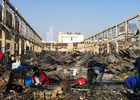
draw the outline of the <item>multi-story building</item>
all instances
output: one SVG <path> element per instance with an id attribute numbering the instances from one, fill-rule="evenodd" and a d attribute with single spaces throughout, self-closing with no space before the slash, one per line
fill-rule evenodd
<path id="1" fill-rule="evenodd" d="M 58 42 L 65 43 L 78 43 L 76 42 L 80 43 L 78 42 L 83 42 L 84 38 L 84 34 L 83 36 L 80 32 L 59 32 L 58 41 Z"/>

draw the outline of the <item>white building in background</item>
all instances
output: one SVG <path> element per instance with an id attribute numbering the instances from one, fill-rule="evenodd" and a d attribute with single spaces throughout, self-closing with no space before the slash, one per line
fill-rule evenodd
<path id="1" fill-rule="evenodd" d="M 46 33 L 46 41 L 53 41 L 54 40 L 53 37 L 54 33 L 53 32 L 53 27 L 49 27 L 49 32 Z"/>
<path id="2" fill-rule="evenodd" d="M 65 43 L 70 43 L 83 42 L 84 40 L 84 35 L 83 35 L 79 32 L 59 32 L 58 41 L 58 42 Z"/>

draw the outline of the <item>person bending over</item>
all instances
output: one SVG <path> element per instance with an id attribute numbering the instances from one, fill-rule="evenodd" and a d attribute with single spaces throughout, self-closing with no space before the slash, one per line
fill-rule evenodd
<path id="1" fill-rule="evenodd" d="M 98 75 L 99 77 L 99 81 L 100 83 L 99 84 L 102 89 L 102 85 L 103 83 L 102 78 L 104 74 L 105 69 L 103 68 L 105 67 L 97 66 L 93 66 L 92 68 L 95 72 L 96 73 L 94 77 L 94 82 L 96 79 Z"/>
<path id="2" fill-rule="evenodd" d="M 38 67 L 33 67 L 34 74 L 33 75 L 31 79 L 33 84 L 34 83 L 36 84 L 34 85 L 39 85 L 48 84 L 49 85 L 50 84 L 48 78 L 45 73 L 41 70 L 38 69 Z"/>
<path id="3" fill-rule="evenodd" d="M 139 90 L 140 86 L 140 78 L 135 76 L 128 76 L 130 77 L 126 76 L 124 77 L 124 81 L 125 85 L 129 88 L 130 93 L 132 93 L 133 95 L 134 91 L 135 91 Z"/>

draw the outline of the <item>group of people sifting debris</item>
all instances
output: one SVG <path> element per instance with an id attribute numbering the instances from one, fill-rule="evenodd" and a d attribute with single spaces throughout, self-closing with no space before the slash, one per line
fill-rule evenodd
<path id="1" fill-rule="evenodd" d="M 140 57 L 138 58 L 137 58 L 135 63 L 134 65 L 134 69 L 137 70 L 138 74 L 137 72 L 137 76 L 125 76 L 123 82 L 124 80 L 124 85 L 128 87 L 130 89 L 130 93 L 134 93 L 135 91 L 137 92 L 140 88 Z M 95 83 L 96 78 L 99 77 L 99 85 L 102 90 L 103 83 L 102 78 L 104 74 L 105 69 L 104 66 L 98 63 L 95 63 L 97 64 L 93 64 L 95 65 L 91 67 L 87 70 L 87 74 L 88 82 L 90 83 L 94 82 Z M 31 81 L 32 79 L 32 83 L 34 83 L 36 85 L 49 84 L 49 82 L 48 78 L 45 73 L 41 70 L 40 71 L 37 67 L 33 67 L 33 71 L 35 72 L 33 75 Z"/>
<path id="2" fill-rule="evenodd" d="M 137 72 L 137 75 L 135 76 L 125 76 L 123 82 L 124 82 L 124 86 L 127 86 L 132 94 L 136 92 L 140 91 L 140 57 L 138 57 L 135 62 L 134 64 L 134 68 Z M 95 80 L 97 79 L 98 76 L 99 78 L 99 85 L 102 90 L 103 84 L 102 77 L 103 77 L 105 70 L 104 64 L 96 63 L 98 62 L 94 61 L 95 63 L 92 62 L 92 64 L 88 66 L 89 68 L 87 71 L 87 77 L 88 83 L 92 83 L 93 81 L 95 84 Z M 41 86 L 41 85 L 45 84 L 49 85 L 50 84 L 49 80 L 47 76 L 43 71 L 38 69 L 38 67 L 34 66 L 32 69 L 34 72 L 33 76 L 31 77 L 31 81 L 30 85 L 37 85 Z M 1 51 L 0 54 L 0 63 L 3 64 L 2 62 L 3 62 L 4 55 Z"/>

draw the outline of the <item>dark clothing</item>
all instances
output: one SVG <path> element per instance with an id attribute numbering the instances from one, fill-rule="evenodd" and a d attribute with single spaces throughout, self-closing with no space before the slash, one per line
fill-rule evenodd
<path id="1" fill-rule="evenodd" d="M 131 77 L 127 77 L 125 80 L 126 85 L 128 86 L 130 90 L 135 90 L 139 88 L 140 88 L 140 78 L 135 76 L 129 76 Z"/>
<path id="2" fill-rule="evenodd" d="M 0 64 L 3 65 L 3 59 L 0 59 Z"/>
<path id="3" fill-rule="evenodd" d="M 134 69 L 138 71 L 138 77 L 140 74 L 140 57 L 138 57 L 135 62 L 134 65 Z"/>
<path id="4" fill-rule="evenodd" d="M 88 69 L 87 72 L 87 78 L 89 83 L 91 83 L 93 79 L 95 76 L 95 71 L 92 69 Z"/>
<path id="5" fill-rule="evenodd" d="M 7 85 L 7 87 L 5 91 L 6 92 L 10 92 L 8 91 L 13 90 L 17 92 L 17 93 L 21 93 L 23 91 L 23 87 L 21 85 L 11 84 L 9 85 Z"/>

